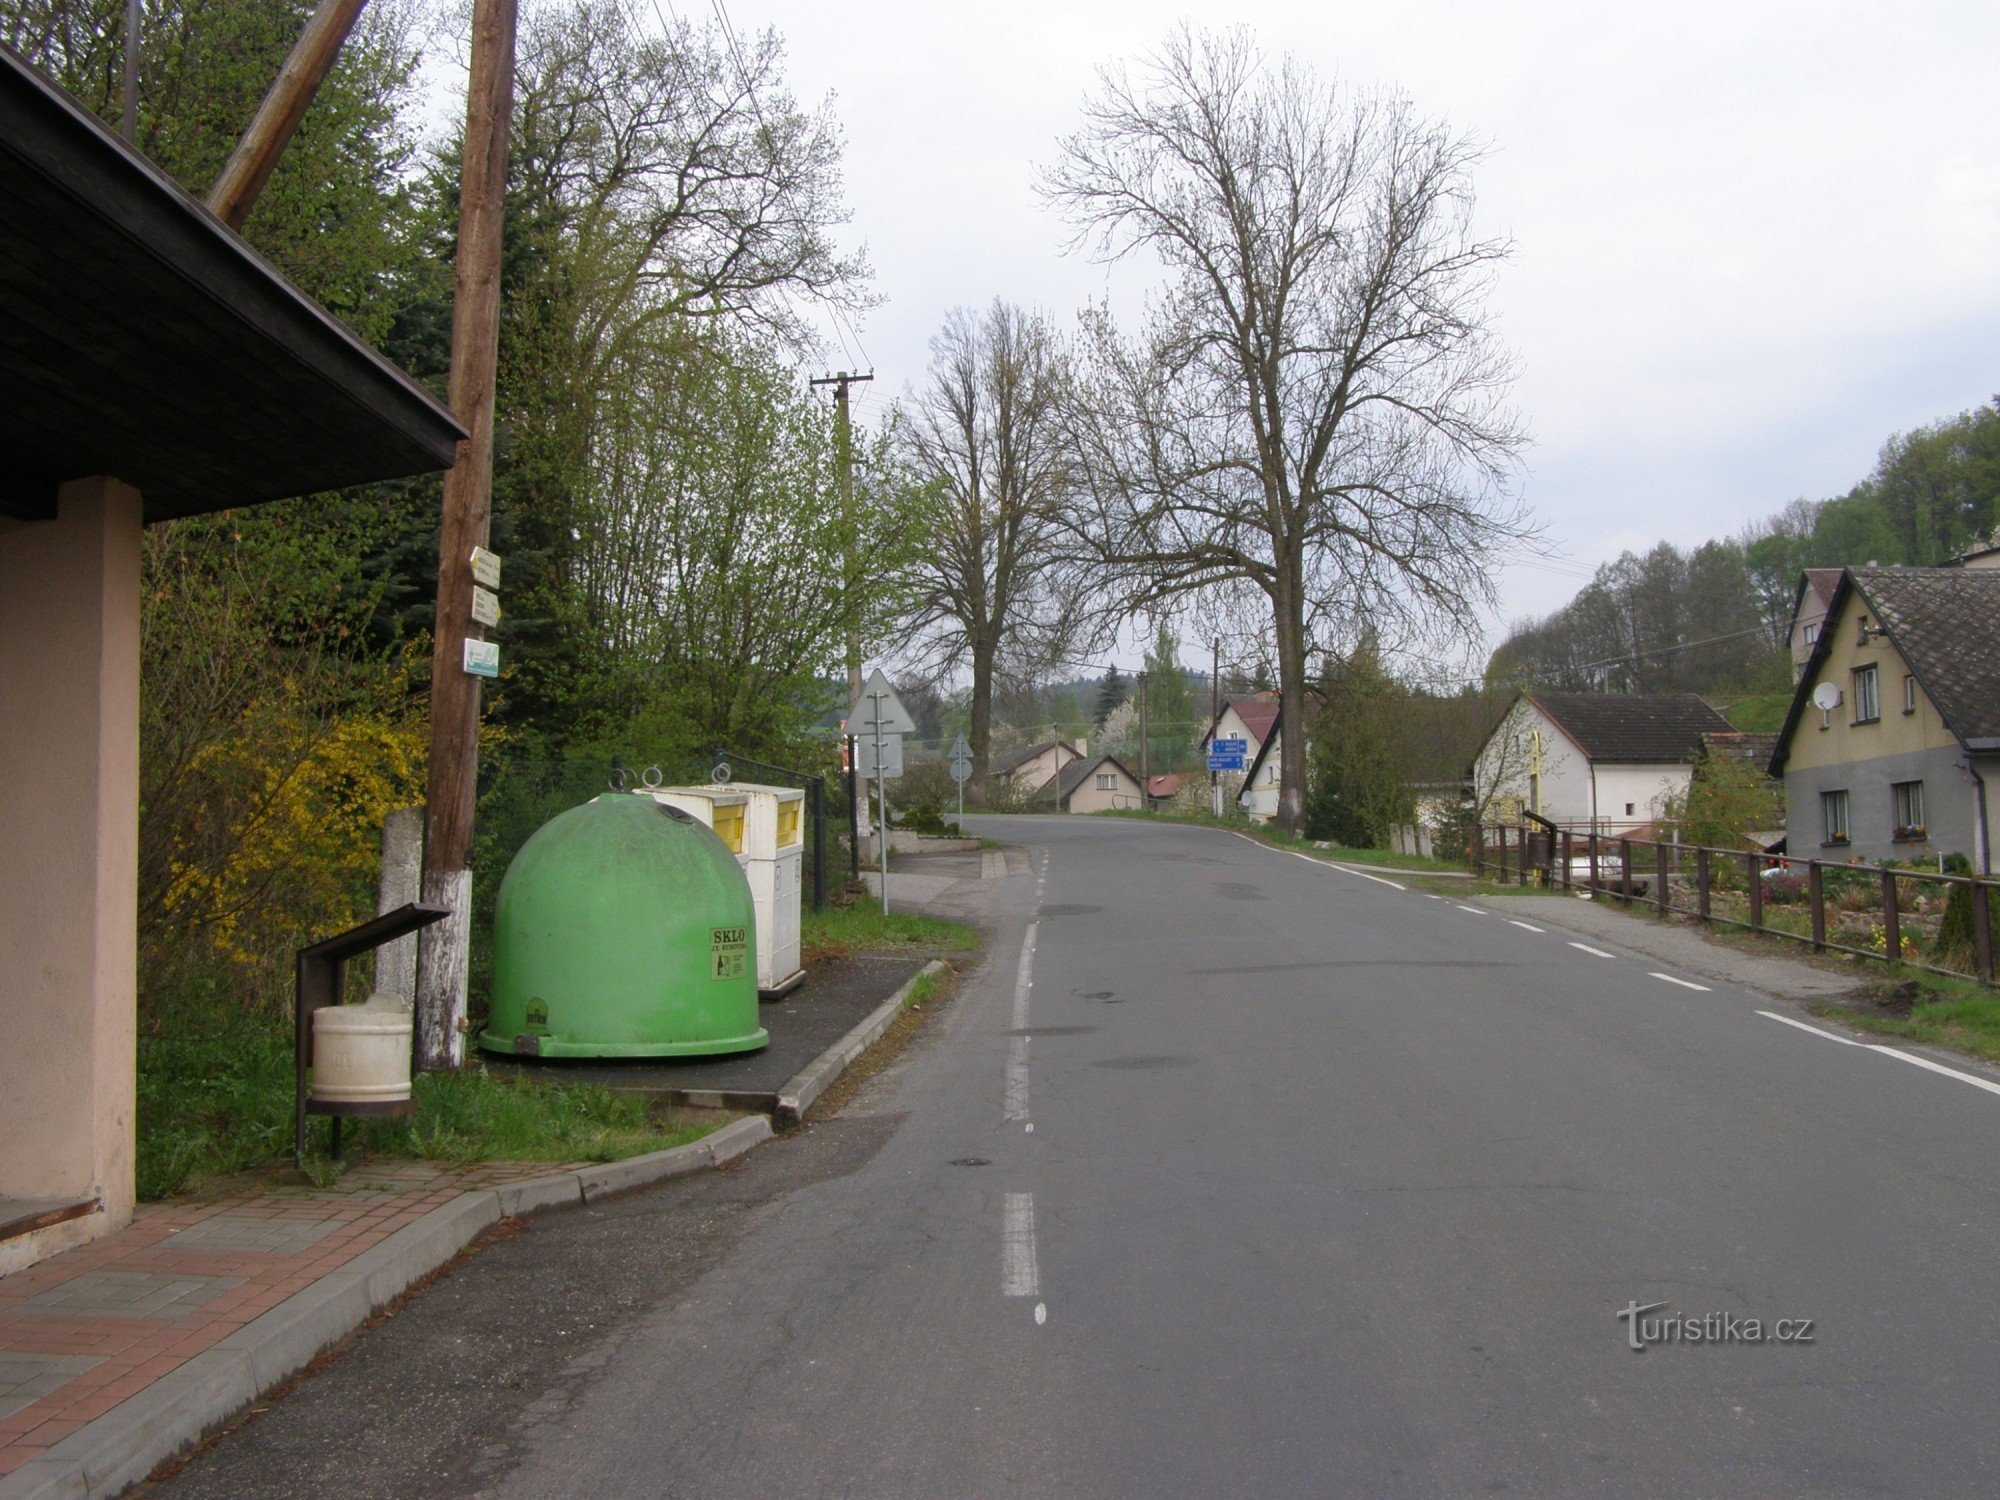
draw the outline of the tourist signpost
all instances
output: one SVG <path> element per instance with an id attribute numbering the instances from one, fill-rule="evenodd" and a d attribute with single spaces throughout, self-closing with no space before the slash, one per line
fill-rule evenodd
<path id="1" fill-rule="evenodd" d="M 902 775 L 902 735 L 915 732 L 915 723 L 879 667 L 866 680 L 850 711 L 849 721 L 858 751 L 858 772 L 863 776 L 873 773 L 878 787 L 878 837 L 881 852 L 882 910 L 888 914 L 888 868 L 889 832 L 886 799 L 886 779 Z"/>

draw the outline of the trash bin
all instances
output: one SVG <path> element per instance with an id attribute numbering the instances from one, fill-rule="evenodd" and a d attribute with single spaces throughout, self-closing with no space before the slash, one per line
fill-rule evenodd
<path id="1" fill-rule="evenodd" d="M 787 994 L 806 978 L 800 962 L 804 839 L 803 789 L 731 781 L 721 789 L 747 795 L 744 859 L 756 913 L 759 994 L 768 999 Z"/>
<path id="2" fill-rule="evenodd" d="M 739 866 L 747 866 L 746 826 L 750 797 L 742 789 L 731 786 L 674 786 L 645 789 L 645 793 L 662 804 L 687 813 L 711 829 L 738 860 Z"/>
<path id="3" fill-rule="evenodd" d="M 495 1052 L 556 1058 L 693 1056 L 756 1050 L 769 1041 L 757 1018 L 753 906 L 747 881 L 733 851 L 694 815 L 645 793 L 610 792 L 552 819 L 521 847 L 502 882 L 496 905 L 491 1011 L 480 1045 Z"/>

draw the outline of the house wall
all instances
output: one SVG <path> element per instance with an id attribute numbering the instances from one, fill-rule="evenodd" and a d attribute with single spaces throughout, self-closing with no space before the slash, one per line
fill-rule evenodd
<path id="1" fill-rule="evenodd" d="M 1062 766 L 1082 757 L 1078 752 L 1066 744 L 1059 743 L 1044 750 L 1007 773 L 1007 780 L 1017 788 L 1032 790 L 1043 788 Z"/>
<path id="2" fill-rule="evenodd" d="M 1795 682 L 1801 677 L 1816 642 L 1819 629 L 1823 628 L 1826 606 L 1812 587 L 1808 585 L 1800 601 L 1798 614 L 1793 621 L 1790 634 L 1790 644 Z"/>
<path id="3" fill-rule="evenodd" d="M 1254 778 L 1244 786 L 1239 794 L 1240 803 L 1253 822 L 1266 823 L 1275 819 L 1281 788 L 1281 769 L 1283 730 L 1279 727 L 1273 731 L 1269 753 L 1264 756 Z"/>
<path id="4" fill-rule="evenodd" d="M 0 529 L 0 888 L 0 994 L 11 1044 L 0 1050 L 0 1197 L 48 1203 L 98 1200 L 94 1212 L 0 1244 L 0 1275 L 126 1223 L 133 1206 L 134 1146 L 141 500 L 136 490 L 96 478 L 63 486 L 55 520 Z"/>
<path id="5" fill-rule="evenodd" d="M 1609 833 L 1653 820 L 1666 798 L 1687 788 L 1692 767 L 1674 763 L 1593 765 L 1579 747 L 1541 710 L 1525 698 L 1515 704 L 1482 748 L 1474 769 L 1475 791 L 1489 820 L 1497 815 L 1493 804 L 1505 798 L 1518 798 L 1522 806 L 1564 826 L 1596 827 Z M 1539 787 L 1535 784 L 1532 734 L 1539 729 L 1541 740 Z"/>
<path id="6" fill-rule="evenodd" d="M 1869 611 L 1859 592 L 1851 590 L 1838 618 L 1828 623 L 1833 636 L 1821 669 L 1798 690 L 1809 697 L 1819 682 L 1832 682 L 1842 691 L 1842 702 L 1824 715 L 1808 702 L 1790 742 L 1785 765 L 1788 847 L 1792 853 L 1867 860 L 1929 858 L 1939 853 L 1962 852 L 1979 867 L 1982 843 L 1976 785 L 1961 765 L 1964 751 L 1919 685 L 1914 709 L 1904 708 L 1905 663 L 1885 635 L 1860 641 L 1861 620 Z M 1907 781 L 1924 782 L 1926 838 L 1919 840 L 1895 840 L 1894 784 Z M 1850 842 L 1845 846 L 1825 845 L 1821 794 L 1844 789 L 1849 793 Z M 1853 672 L 1869 664 L 1877 667 L 1881 718 L 1873 722 L 1854 723 Z M 1989 783 L 1989 801 L 2000 792 L 2000 784 Z"/>
<path id="7" fill-rule="evenodd" d="M 1098 772 L 1091 773 L 1069 798 L 1067 811 L 1078 814 L 1096 813 L 1121 808 L 1138 809 L 1145 805 L 1144 791 L 1136 779 L 1113 768 L 1114 787 L 1108 791 L 1097 787 Z"/>
<path id="8" fill-rule="evenodd" d="M 1232 705 L 1226 704 L 1212 734 L 1203 737 L 1200 747 L 1205 758 L 1212 739 L 1242 738 L 1247 741 L 1245 768 L 1257 755 L 1261 749 L 1262 741 L 1241 718 Z"/>

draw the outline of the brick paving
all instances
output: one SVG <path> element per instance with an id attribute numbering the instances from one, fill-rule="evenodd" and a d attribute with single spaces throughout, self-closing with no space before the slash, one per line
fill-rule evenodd
<path id="1" fill-rule="evenodd" d="M 405 1226 L 463 1193 L 569 1169 L 578 1164 L 494 1163 L 464 1166 L 412 1161 L 359 1160 L 329 1189 L 289 1185 L 258 1177 L 235 1179 L 194 1197 L 141 1206 L 126 1229 L 0 1279 L 0 1477 L 41 1455 L 46 1449 Z"/>

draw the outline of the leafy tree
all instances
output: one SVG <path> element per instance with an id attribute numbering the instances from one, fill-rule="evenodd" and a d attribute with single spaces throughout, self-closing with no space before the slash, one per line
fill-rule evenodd
<path id="1" fill-rule="evenodd" d="M 1098 689 L 1093 717 L 1094 723 L 1101 729 L 1109 715 L 1129 698 L 1132 689 L 1114 664 L 1107 667 Z"/>
<path id="2" fill-rule="evenodd" d="M 924 488 L 926 545 L 913 561 L 913 606 L 905 639 L 936 673 L 964 664 L 971 676 L 968 739 L 972 754 L 971 797 L 984 801 L 997 697 L 1028 691 L 1085 636 L 1089 623 L 1081 580 L 1069 561 L 1066 540 L 1076 482 L 1060 414 L 1065 368 L 1057 337 L 1046 319 L 997 300 L 982 316 L 955 310 L 932 341 L 932 362 L 925 387 L 912 398 L 897 431 L 903 462 Z"/>
<path id="3" fill-rule="evenodd" d="M 1214 36 L 1175 32 L 1138 78 L 1111 68 L 1044 181 L 1047 196 L 1105 256 L 1157 255 L 1169 279 L 1138 338 L 1126 339 L 1102 307 L 1087 316 L 1074 423 L 1095 509 L 1086 526 L 1126 605 L 1136 610 L 1199 596 L 1262 610 L 1288 722 L 1306 722 L 1309 654 L 1358 637 L 1365 622 L 1413 642 L 1467 634 L 1492 590 L 1487 560 L 1525 533 L 1505 489 L 1521 434 L 1503 402 L 1512 371 L 1484 321 L 1484 287 L 1506 247 L 1471 235 L 1471 173 L 1478 150 L 1394 97 L 1360 97 L 1322 83 L 1294 60 L 1267 70 L 1245 32 Z M 1296 833 L 1303 819 L 1304 736 L 1285 737 L 1278 825 Z"/>
<path id="4" fill-rule="evenodd" d="M 1354 848 L 1386 847 L 1390 827 L 1414 818 L 1414 800 L 1396 744 L 1393 715 L 1400 689 L 1383 669 L 1372 643 L 1365 643 L 1349 659 L 1326 674 L 1321 685 L 1323 706 L 1313 726 L 1308 758 L 1310 779 L 1304 803 L 1306 836 Z"/>
<path id="5" fill-rule="evenodd" d="M 1678 827 L 1684 842 L 1716 848 L 1737 848 L 1746 845 L 1748 835 L 1784 826 L 1783 786 L 1766 775 L 1760 762 L 1724 745 L 1705 752 L 1695 765 L 1687 788 L 1666 798 L 1662 805 L 1662 820 Z"/>

